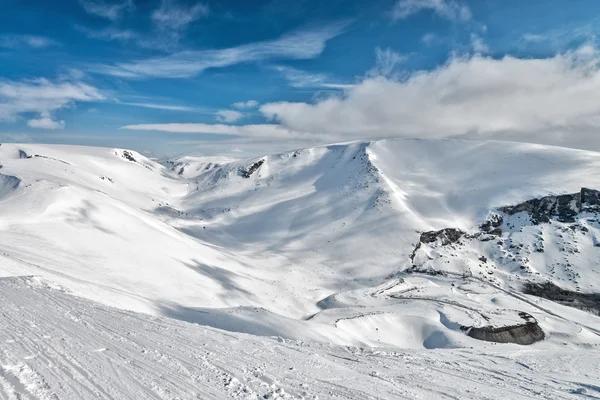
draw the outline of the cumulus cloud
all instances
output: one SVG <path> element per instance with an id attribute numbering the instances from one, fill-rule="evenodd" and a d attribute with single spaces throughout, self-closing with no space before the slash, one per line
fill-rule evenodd
<path id="1" fill-rule="evenodd" d="M 183 133 L 208 133 L 250 138 L 273 139 L 273 144 L 281 140 L 289 144 L 292 140 L 321 143 L 355 139 L 394 137 L 444 138 L 453 137 L 513 140 L 599 150 L 600 106 L 600 52 L 592 46 L 585 46 L 577 50 L 545 58 L 519 58 L 511 56 L 495 58 L 478 54 L 461 57 L 456 56 L 434 70 L 416 72 L 398 77 L 368 76 L 361 82 L 339 93 L 309 102 L 277 102 L 264 104 L 258 109 L 271 123 L 237 126 L 222 124 L 193 124 L 181 123 L 126 126 L 122 129 L 149 130 Z"/>
<path id="2" fill-rule="evenodd" d="M 89 67 L 92 72 L 124 78 L 185 78 L 195 76 L 210 68 L 222 68 L 242 63 L 261 61 L 272 59 L 312 59 L 322 53 L 328 40 L 342 33 L 347 22 L 328 25 L 317 29 L 302 30 L 291 33 L 274 40 L 252 43 L 225 49 L 197 51 L 181 51 L 165 57 L 158 57 L 125 63 L 120 63 L 109 65 L 98 65 Z"/>
<path id="3" fill-rule="evenodd" d="M 398 0 L 394 6 L 392 13 L 392 19 L 405 19 L 415 14 L 425 11 L 431 11 L 443 18 L 454 21 L 466 21 L 472 18 L 472 14 L 470 8 L 465 4 L 455 0 Z"/>
<path id="4" fill-rule="evenodd" d="M 217 120 L 217 121 L 230 123 L 235 122 L 239 120 L 244 116 L 241 112 L 233 110 L 220 110 L 216 112 L 215 116 Z"/>
<path id="5" fill-rule="evenodd" d="M 235 108 L 242 109 L 256 108 L 259 104 L 256 100 L 247 100 L 249 101 L 241 102 L 237 102 L 232 104 L 231 106 Z"/>
<path id="6" fill-rule="evenodd" d="M 38 114 L 39 118 L 30 120 L 29 125 L 33 127 L 55 129 L 62 127 L 65 122 L 53 120 L 51 114 L 55 111 L 71 106 L 78 102 L 100 101 L 105 98 L 98 89 L 82 82 L 59 81 L 55 82 L 40 78 L 35 80 L 19 81 L 0 81 L 0 121 L 14 121 L 20 115 L 32 113 Z"/>
<path id="7" fill-rule="evenodd" d="M 79 0 L 79 2 L 86 12 L 89 14 L 115 21 L 121 18 L 124 12 L 133 10 L 135 7 L 133 0 L 126 0 L 122 2 L 114 2 L 99 0 Z"/>
<path id="8" fill-rule="evenodd" d="M 33 128 L 46 129 L 54 130 L 63 128 L 65 124 L 64 121 L 58 121 L 53 118 L 48 111 L 43 111 L 37 119 L 32 119 L 27 122 L 28 126 Z"/>
<path id="9" fill-rule="evenodd" d="M 462 135 L 482 135 L 501 138 L 509 132 L 518 132 L 523 141 L 531 134 L 551 130 L 576 132 L 570 128 L 586 126 L 590 129 L 600 128 L 600 55 L 594 48 L 586 47 L 577 51 L 541 59 L 521 59 L 509 56 L 499 59 L 477 55 L 453 58 L 446 64 L 434 70 L 417 72 L 401 80 L 378 77 L 369 78 L 340 94 L 313 103 L 295 102 L 268 103 L 260 107 L 260 111 L 270 119 L 293 131 L 304 132 L 319 132 L 333 136 L 344 135 L 348 138 L 394 136 L 443 137 Z"/>

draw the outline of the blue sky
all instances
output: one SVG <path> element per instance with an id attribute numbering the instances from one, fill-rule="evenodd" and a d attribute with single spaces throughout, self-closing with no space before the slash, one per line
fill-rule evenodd
<path id="1" fill-rule="evenodd" d="M 160 156 L 186 152 L 245 156 L 338 141 L 388 136 L 485 138 L 528 141 L 600 150 L 596 134 L 600 107 L 597 41 L 600 5 L 596 0 L 331 0 L 209 1 L 161 0 L 4 0 L 0 23 L 0 140 L 129 147 Z"/>

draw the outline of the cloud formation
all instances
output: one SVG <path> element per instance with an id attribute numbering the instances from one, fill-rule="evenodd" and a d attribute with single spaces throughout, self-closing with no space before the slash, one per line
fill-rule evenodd
<path id="1" fill-rule="evenodd" d="M 341 89 L 350 87 L 352 85 L 346 84 L 332 83 L 326 74 L 318 73 L 312 73 L 300 70 L 292 67 L 279 65 L 271 67 L 278 72 L 289 82 L 290 87 L 301 88 L 318 88 Z"/>
<path id="2" fill-rule="evenodd" d="M 54 130 L 63 128 L 65 124 L 63 120 L 57 121 L 52 117 L 48 111 L 43 111 L 37 119 L 32 119 L 27 122 L 28 126 L 33 128 L 46 129 Z"/>
<path id="3" fill-rule="evenodd" d="M 376 62 L 375 66 L 366 74 L 371 77 L 375 76 L 392 77 L 394 74 L 398 66 L 406 60 L 406 56 L 404 56 L 394 51 L 389 48 L 383 49 L 376 47 Z"/>
<path id="4" fill-rule="evenodd" d="M 176 32 L 185 28 L 192 22 L 209 14 L 209 7 L 201 3 L 198 3 L 192 6 L 188 6 L 178 3 L 174 0 L 161 0 L 161 6 L 152 13 L 151 18 L 155 25 L 160 29 L 166 31 L 171 31 Z"/>
<path id="5" fill-rule="evenodd" d="M 164 57 L 159 57 L 109 65 L 97 65 L 90 68 L 95 73 L 125 78 L 136 78 L 140 79 L 157 78 L 186 78 L 194 76 L 210 68 L 222 68 L 238 64 L 273 59 L 311 59 L 321 54 L 325 48 L 326 42 L 336 36 L 342 33 L 347 23 L 339 23 L 329 25 L 316 29 L 297 31 L 274 40 L 252 43 L 230 48 L 215 50 L 191 51 L 183 51 Z"/>
<path id="6" fill-rule="evenodd" d="M 431 11 L 442 18 L 454 21 L 466 21 L 471 19 L 472 15 L 470 8 L 467 5 L 456 0 L 398 0 L 394 6 L 392 13 L 392 18 L 397 20 L 400 19 L 405 19 L 415 14 L 425 11 Z"/>
<path id="7" fill-rule="evenodd" d="M 192 123 L 168 123 L 164 124 L 150 124 L 128 125 L 121 127 L 120 129 L 144 131 L 158 131 L 174 133 L 201 134 L 212 134 L 232 136 L 239 136 L 257 138 L 297 139 L 301 134 L 290 130 L 277 124 L 259 124 L 238 126 L 234 125 L 218 124 Z"/>
<path id="8" fill-rule="evenodd" d="M 59 81 L 55 82 L 40 78 L 35 80 L 19 81 L 0 81 L 0 121 L 15 121 L 20 115 L 34 113 L 40 116 L 29 121 L 29 126 L 37 128 L 56 129 L 64 126 L 64 122 L 54 120 L 52 116 L 53 112 L 73 105 L 78 102 L 100 101 L 105 98 L 98 89 L 82 82 Z"/>
<path id="9" fill-rule="evenodd" d="M 79 0 L 79 2 L 84 9 L 89 14 L 114 21 L 115 21 L 121 18 L 124 12 L 133 10 L 135 7 L 133 0 L 126 0 L 117 3 L 104 1 L 105 0 Z"/>
<path id="10" fill-rule="evenodd" d="M 18 49 L 24 47 L 28 47 L 36 49 L 39 49 L 58 45 L 57 42 L 49 38 L 41 36 L 29 35 L 0 35 L 0 48 Z"/>
<path id="11" fill-rule="evenodd" d="M 244 114 L 238 111 L 232 110 L 220 110 L 216 112 L 215 116 L 217 120 L 217 121 L 221 122 L 232 123 L 237 121 L 243 118 Z"/>
<path id="12" fill-rule="evenodd" d="M 237 102 L 232 104 L 231 106 L 235 108 L 242 109 L 254 108 L 258 106 L 260 104 L 255 100 L 247 100 L 249 101 L 241 102 Z"/>
<path id="13" fill-rule="evenodd" d="M 260 107 L 260 111 L 270 119 L 293 131 L 306 132 L 320 132 L 334 136 L 343 134 L 348 138 L 394 136 L 441 137 L 464 135 L 501 138 L 511 132 L 518 132 L 522 140 L 527 140 L 528 135 L 549 130 L 573 131 L 573 127 L 586 126 L 590 129 L 600 127 L 600 103 L 597 96 L 600 91 L 600 55 L 597 50 L 588 46 L 576 51 L 541 59 L 521 59 L 509 56 L 499 59 L 477 55 L 453 58 L 446 64 L 434 70 L 417 72 L 402 80 L 379 77 L 369 78 L 338 96 L 332 96 L 314 103 L 292 102 L 269 103 Z"/>

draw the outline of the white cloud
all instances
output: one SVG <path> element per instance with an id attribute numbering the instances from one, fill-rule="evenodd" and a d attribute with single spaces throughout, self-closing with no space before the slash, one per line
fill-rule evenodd
<path id="1" fill-rule="evenodd" d="M 438 39 L 436 35 L 432 33 L 428 33 L 424 35 L 423 35 L 421 39 L 426 45 L 430 45 L 432 44 Z"/>
<path id="2" fill-rule="evenodd" d="M 384 49 L 377 47 L 376 50 L 376 63 L 375 67 L 370 70 L 367 74 L 369 76 L 382 76 L 389 77 L 393 76 L 398 65 L 405 61 L 406 57 L 388 48 Z"/>
<path id="3" fill-rule="evenodd" d="M 56 128 L 63 124 L 59 121 L 54 121 L 51 116 L 52 112 L 68 107 L 77 102 L 103 101 L 104 97 L 96 87 L 80 82 L 61 81 L 55 82 L 40 78 L 35 80 L 19 81 L 0 81 L 0 121 L 13 121 L 23 114 L 34 113 L 39 114 L 41 118 L 30 120 L 30 126 L 47 128 L 52 126 Z"/>
<path id="4" fill-rule="evenodd" d="M 413 15 L 427 10 L 432 11 L 439 16 L 448 20 L 457 21 L 459 20 L 464 21 L 471 19 L 472 15 L 470 8 L 467 5 L 456 0 L 398 0 L 395 5 L 392 11 L 392 19 L 405 19 Z"/>
<path id="5" fill-rule="evenodd" d="M 133 10 L 135 7 L 133 0 L 126 0 L 116 3 L 108 1 L 98 0 L 79 0 L 79 2 L 87 13 L 93 15 L 115 21 L 121 18 L 124 12 Z"/>
<path id="6" fill-rule="evenodd" d="M 448 63 L 434 70 L 417 72 L 402 80 L 380 77 L 370 78 L 340 94 L 314 103 L 290 102 L 269 103 L 260 107 L 260 111 L 267 117 L 292 131 L 321 133 L 333 137 L 359 138 L 390 136 L 447 137 L 461 135 L 479 135 L 498 138 L 519 136 L 524 141 L 534 137 L 539 143 L 540 131 L 571 132 L 562 138 L 564 144 L 578 141 L 578 131 L 591 132 L 600 129 L 600 53 L 586 49 L 543 59 L 521 59 L 508 56 L 500 59 L 475 55 L 468 57 L 451 59 Z"/>
<path id="7" fill-rule="evenodd" d="M 97 65 L 90 68 L 92 72 L 125 78 L 151 78 L 155 77 L 172 78 L 185 78 L 197 75 L 210 68 L 221 68 L 238 64 L 273 59 L 309 59 L 314 58 L 322 53 L 328 40 L 342 33 L 347 23 L 339 23 L 326 26 L 319 29 L 297 31 L 274 40 L 252 43 L 236 47 L 216 50 L 194 51 L 185 51 L 166 56 L 110 65 Z"/>
<path id="8" fill-rule="evenodd" d="M 183 106 L 163 104 L 150 103 L 128 102 L 118 102 L 118 104 L 146 108 L 173 111 L 193 112 L 198 111 L 195 107 Z"/>
<path id="9" fill-rule="evenodd" d="M 257 101 L 253 100 L 247 100 L 249 101 L 241 102 L 237 102 L 232 104 L 231 106 L 235 108 L 242 109 L 254 108 L 258 106 L 259 104 Z"/>
<path id="10" fill-rule="evenodd" d="M 61 120 L 62 121 L 57 121 L 53 119 L 53 118 L 48 111 L 43 111 L 37 119 L 32 119 L 27 122 L 28 126 L 33 127 L 31 128 L 46 129 L 55 130 L 64 128 L 65 123 Z"/>
<path id="11" fill-rule="evenodd" d="M 482 37 L 474 33 L 471 33 L 471 45 L 475 53 L 484 54 L 489 52 L 489 47 L 485 42 Z"/>
<path id="12" fill-rule="evenodd" d="M 192 22 L 209 14 L 209 7 L 201 3 L 190 6 L 179 4 L 174 0 L 162 0 L 160 8 L 154 11 L 151 16 L 152 20 L 157 27 L 162 30 L 169 30 L 176 31 L 184 29 Z"/>
<path id="13" fill-rule="evenodd" d="M 233 125 L 219 124 L 189 123 L 168 123 L 164 124 L 153 124 L 125 125 L 119 129 L 147 131 L 158 131 L 174 133 L 201 134 L 214 134 L 232 136 L 240 136 L 258 138 L 297 139 L 301 134 L 290 130 L 277 124 L 261 124 L 237 126 Z"/>
<path id="14" fill-rule="evenodd" d="M 323 88 L 338 89 L 346 88 L 352 86 L 347 84 L 341 84 L 329 82 L 329 79 L 327 75 L 319 73 L 311 73 L 287 66 L 273 66 L 272 68 L 277 71 L 289 82 L 290 86 L 297 88 L 315 88 L 319 87 Z"/>
<path id="15" fill-rule="evenodd" d="M 59 45 L 56 41 L 46 37 L 30 35 L 2 35 L 0 38 L 0 47 L 4 48 L 17 49 L 24 47 L 29 47 L 39 49 Z"/>
<path id="16" fill-rule="evenodd" d="M 216 112 L 215 116 L 217 120 L 217 121 L 222 122 L 231 123 L 235 122 L 239 120 L 244 116 L 241 112 L 233 110 L 220 110 Z"/>

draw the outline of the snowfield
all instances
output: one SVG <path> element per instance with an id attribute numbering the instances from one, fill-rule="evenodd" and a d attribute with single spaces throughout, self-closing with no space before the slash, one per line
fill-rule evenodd
<path id="1" fill-rule="evenodd" d="M 462 349 L 426 351 L 348 347 L 230 333 L 174 320 L 133 313 L 103 306 L 78 297 L 71 296 L 35 277 L 0 279 L 1 322 L 7 329 L 0 330 L 0 399 L 142 399 L 303 399 L 373 399 L 458 398 L 481 399 L 499 398 L 522 399 L 538 398 L 557 399 L 598 398 L 600 369 L 596 352 L 588 349 L 550 350 L 523 349 L 517 345 L 493 346 L 485 350 Z"/>
<path id="2" fill-rule="evenodd" d="M 582 210 L 567 221 L 554 217 L 540 224 L 527 212 L 508 213 L 506 208 L 542 196 L 578 193 L 583 188 L 600 189 L 600 153 L 521 143 L 390 139 L 344 143 L 242 160 L 190 157 L 158 163 L 130 150 L 51 145 L 5 144 L 0 145 L 0 285 L 2 332 L 0 398 L 156 398 L 466 398 L 600 398 L 600 316 L 567 300 L 557 302 L 524 293 L 526 285 L 547 283 L 586 299 L 600 292 L 600 219 L 596 209 Z M 530 345 L 493 343 L 476 338 L 489 332 L 506 337 L 506 331 L 522 325 L 532 332 L 517 334 Z M 495 232 L 481 227 L 493 220 Z"/>

